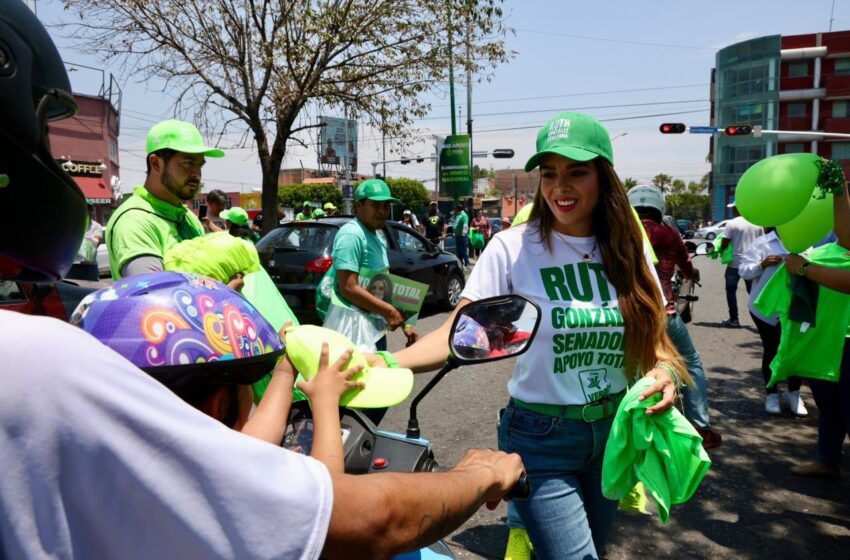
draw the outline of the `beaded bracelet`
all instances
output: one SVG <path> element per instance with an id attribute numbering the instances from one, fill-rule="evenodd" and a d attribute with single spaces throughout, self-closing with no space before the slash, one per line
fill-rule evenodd
<path id="1" fill-rule="evenodd" d="M 388 367 L 393 368 L 398 368 L 399 366 L 398 362 L 393 355 L 393 354 L 387 351 L 376 351 L 375 354 L 380 356 L 384 361 Z"/>
<path id="2" fill-rule="evenodd" d="M 677 391 L 681 385 L 681 382 L 677 371 L 669 363 L 660 361 L 655 364 L 655 368 L 663 369 L 670 373 Z"/>

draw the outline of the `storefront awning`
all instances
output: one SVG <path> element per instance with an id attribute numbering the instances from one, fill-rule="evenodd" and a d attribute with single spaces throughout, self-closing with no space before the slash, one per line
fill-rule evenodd
<path id="1" fill-rule="evenodd" d="M 108 204 L 112 202 L 112 192 L 104 183 L 100 177 L 72 177 L 82 191 L 88 203 L 93 204 Z"/>

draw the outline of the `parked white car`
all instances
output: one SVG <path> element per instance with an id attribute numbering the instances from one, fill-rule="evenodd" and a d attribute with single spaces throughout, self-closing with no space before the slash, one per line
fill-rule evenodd
<path id="1" fill-rule="evenodd" d="M 706 226 L 698 229 L 695 233 L 695 238 L 702 238 L 712 242 L 719 234 L 723 232 L 729 220 L 724 220 L 710 226 Z"/>

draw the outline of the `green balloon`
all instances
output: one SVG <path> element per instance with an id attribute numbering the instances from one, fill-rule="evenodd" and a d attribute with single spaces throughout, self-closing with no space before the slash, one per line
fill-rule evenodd
<path id="1" fill-rule="evenodd" d="M 799 253 L 806 250 L 829 233 L 833 228 L 834 224 L 833 215 L 833 195 L 829 194 L 824 198 L 817 198 L 817 193 L 811 196 L 802 212 L 788 222 L 777 226 L 777 232 L 784 246 L 793 253 Z"/>
<path id="2" fill-rule="evenodd" d="M 769 157 L 758 162 L 745 171 L 739 181 L 735 191 L 735 204 L 741 216 L 751 223 L 765 227 L 779 226 L 790 221 L 805 208 L 817 183 L 820 171 L 818 163 L 821 159 L 819 155 L 808 153 L 793 153 Z"/>

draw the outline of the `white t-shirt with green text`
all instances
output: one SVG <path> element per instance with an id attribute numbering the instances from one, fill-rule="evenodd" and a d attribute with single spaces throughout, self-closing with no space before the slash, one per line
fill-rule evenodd
<path id="1" fill-rule="evenodd" d="M 624 369 L 624 328 L 616 291 L 604 272 L 599 248 L 594 249 L 595 237 L 579 238 L 554 233 L 551 254 L 543 245 L 536 230 L 535 223 L 510 228 L 495 235 L 474 267 L 462 296 L 472 301 L 499 295 L 519 294 L 535 302 L 542 310 L 540 327 L 530 349 L 519 357 L 508 387 L 511 396 L 526 402 L 562 405 L 583 404 L 601 399 L 627 388 L 627 379 Z M 646 248 L 645 257 L 658 290 L 662 290 Z M 582 255 L 593 253 L 589 262 L 584 262 Z"/>

